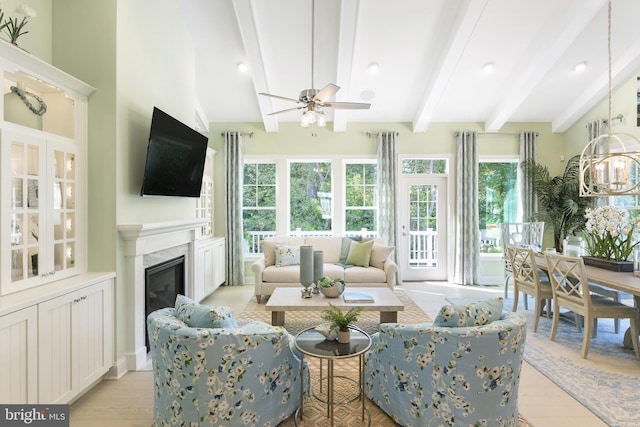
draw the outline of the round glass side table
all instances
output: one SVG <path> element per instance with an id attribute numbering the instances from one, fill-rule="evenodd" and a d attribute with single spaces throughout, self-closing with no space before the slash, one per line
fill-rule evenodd
<path id="1" fill-rule="evenodd" d="M 313 327 L 301 331 L 295 338 L 295 347 L 306 356 L 320 358 L 320 376 L 319 385 L 322 393 L 323 381 L 323 360 L 327 360 L 327 384 L 326 401 L 314 394 L 314 398 L 327 403 L 327 416 L 330 421 L 330 425 L 334 426 L 334 406 L 346 404 L 361 399 L 361 419 L 365 421 L 365 412 L 367 416 L 367 426 L 371 423 L 370 413 L 365 409 L 364 382 L 364 355 L 371 345 L 371 338 L 367 333 L 355 326 L 349 326 L 351 338 L 349 343 L 341 343 L 337 341 L 330 341 Z M 359 357 L 358 381 L 351 378 L 334 374 L 334 360 Z M 356 396 L 344 401 L 336 402 L 334 396 L 334 382 L 335 378 L 339 378 L 356 383 L 358 387 L 358 392 Z M 304 396 L 301 395 L 301 405 L 295 416 L 296 426 L 298 415 L 303 416 Z M 302 369 L 304 369 L 304 361 L 302 361 Z M 305 391 L 301 388 L 301 394 Z"/>

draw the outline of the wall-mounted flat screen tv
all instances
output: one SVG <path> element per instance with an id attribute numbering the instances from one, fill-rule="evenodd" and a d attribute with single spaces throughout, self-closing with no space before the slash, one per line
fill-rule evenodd
<path id="1" fill-rule="evenodd" d="M 199 197 L 200 193 L 205 162 L 208 138 L 154 106 L 141 191 L 142 196 Z"/>

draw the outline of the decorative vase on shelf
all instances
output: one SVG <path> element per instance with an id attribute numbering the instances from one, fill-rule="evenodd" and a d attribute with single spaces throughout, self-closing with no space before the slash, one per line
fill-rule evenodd
<path id="1" fill-rule="evenodd" d="M 339 343 L 341 343 L 346 344 L 350 342 L 350 331 L 348 328 L 346 331 L 338 330 L 338 333 L 337 338 Z"/>

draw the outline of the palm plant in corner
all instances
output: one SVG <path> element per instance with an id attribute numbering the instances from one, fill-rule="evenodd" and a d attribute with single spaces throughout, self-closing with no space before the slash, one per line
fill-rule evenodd
<path id="1" fill-rule="evenodd" d="M 330 323 L 332 328 L 338 329 L 338 341 L 341 343 L 350 343 L 350 336 L 349 325 L 357 320 L 358 315 L 363 311 L 363 307 L 359 306 L 353 307 L 345 313 L 338 307 L 337 307 L 329 302 L 330 309 L 324 310 L 322 315 L 322 319 Z"/>
<path id="2" fill-rule="evenodd" d="M 586 222 L 585 213 L 587 207 L 591 206 L 591 198 L 580 197 L 579 188 L 579 179 L 580 169 L 579 164 L 580 156 L 577 155 L 568 160 L 563 175 L 552 177 L 547 167 L 532 160 L 522 162 L 520 166 L 523 172 L 533 184 L 533 190 L 538 199 L 539 210 L 531 220 L 545 221 L 545 227 L 553 228 L 554 247 L 558 253 L 562 253 L 562 241 L 566 236 L 573 235 L 583 230 Z"/>

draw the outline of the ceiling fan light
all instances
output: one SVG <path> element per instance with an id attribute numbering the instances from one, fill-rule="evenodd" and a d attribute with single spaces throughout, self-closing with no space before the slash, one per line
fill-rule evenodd
<path id="1" fill-rule="evenodd" d="M 304 112 L 301 117 L 300 123 L 302 127 L 307 127 L 309 126 L 309 122 L 308 117 L 306 112 Z"/>
<path id="2" fill-rule="evenodd" d="M 316 123 L 317 119 L 316 113 L 314 111 L 310 110 L 306 112 L 307 119 L 310 124 Z"/>
<path id="3" fill-rule="evenodd" d="M 326 125 L 326 117 L 324 113 L 324 112 L 321 111 L 317 113 L 317 125 L 320 127 L 325 127 Z"/>

